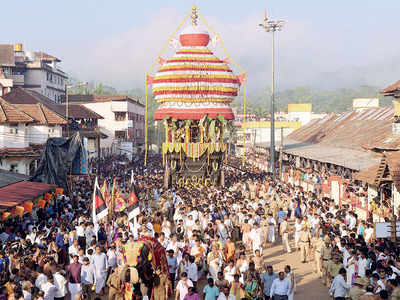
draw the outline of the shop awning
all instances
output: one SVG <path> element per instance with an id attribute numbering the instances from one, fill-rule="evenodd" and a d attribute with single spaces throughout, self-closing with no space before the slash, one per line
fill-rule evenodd
<path id="1" fill-rule="evenodd" d="M 31 201 L 47 192 L 54 190 L 57 187 L 54 185 L 34 182 L 26 181 L 23 181 L 0 188 L 0 210 L 4 210 L 9 209 L 21 204 L 26 201 Z"/>

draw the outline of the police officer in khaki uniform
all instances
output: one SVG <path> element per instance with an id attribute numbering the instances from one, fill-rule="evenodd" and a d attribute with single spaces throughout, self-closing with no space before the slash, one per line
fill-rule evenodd
<path id="1" fill-rule="evenodd" d="M 284 251 L 288 252 L 286 253 L 291 253 L 291 248 L 289 242 L 289 225 L 287 221 L 287 217 L 286 215 L 283 219 L 282 223 L 280 225 L 280 234 L 282 238 L 282 243 L 284 247 Z"/>
<path id="2" fill-rule="evenodd" d="M 388 286 L 392 289 L 391 298 L 389 299 L 394 300 L 400 300 L 400 290 L 399 283 L 395 280 L 389 280 L 388 282 Z"/>
<path id="3" fill-rule="evenodd" d="M 363 288 L 364 283 L 362 279 L 360 278 L 356 278 L 354 282 L 354 286 L 352 286 L 349 292 L 349 298 L 352 300 L 359 300 L 360 296 L 365 294 L 365 290 Z"/>
<path id="4" fill-rule="evenodd" d="M 119 276 L 117 268 L 114 268 L 113 272 L 109 277 L 107 281 L 107 285 L 109 289 L 109 292 L 108 299 L 113 300 L 122 300 L 123 298 L 123 292 L 122 294 L 123 289 L 123 285 L 121 280 Z"/>
<path id="5" fill-rule="evenodd" d="M 328 285 L 328 273 L 327 269 L 328 267 L 328 263 L 331 258 L 332 253 L 332 249 L 330 245 L 331 240 L 330 239 L 328 236 L 325 236 L 324 240 L 324 244 L 321 249 L 322 275 L 322 281 L 324 285 Z"/>
<path id="6" fill-rule="evenodd" d="M 339 270 L 344 267 L 340 260 L 342 259 L 338 256 L 334 256 L 332 260 L 330 260 L 327 267 L 328 277 L 328 286 L 330 286 L 330 285 L 333 280 L 333 278 L 339 274 Z"/>
<path id="7" fill-rule="evenodd" d="M 321 255 L 322 247 L 324 246 L 324 242 L 322 237 L 320 235 L 317 239 L 316 237 L 315 240 L 313 247 L 314 251 L 314 259 L 315 265 L 314 263 L 315 271 L 320 278 L 322 277 L 322 272 Z"/>
<path id="8" fill-rule="evenodd" d="M 309 254 L 309 250 L 311 241 L 311 235 L 308 228 L 306 224 L 305 223 L 302 227 L 302 230 L 300 234 L 299 242 L 300 246 L 301 258 L 302 263 L 306 263 L 308 254 Z"/>

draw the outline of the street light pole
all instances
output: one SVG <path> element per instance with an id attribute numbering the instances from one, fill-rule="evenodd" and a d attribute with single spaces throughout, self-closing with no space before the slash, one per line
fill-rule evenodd
<path id="1" fill-rule="evenodd" d="M 286 22 L 283 20 L 269 20 L 265 13 L 264 19 L 264 23 L 258 24 L 267 32 L 272 32 L 272 71 L 271 103 L 270 114 L 271 118 L 270 135 L 270 167 L 272 175 L 274 181 L 276 177 L 275 162 L 275 121 L 274 117 L 275 111 L 275 31 L 281 31 L 283 26 Z"/>

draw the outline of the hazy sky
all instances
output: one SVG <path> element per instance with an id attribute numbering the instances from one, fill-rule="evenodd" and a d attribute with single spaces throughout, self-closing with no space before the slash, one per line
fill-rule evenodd
<path id="1" fill-rule="evenodd" d="M 334 1 L 320 0 L 279 0 L 272 1 L 250 0 L 163 0 L 36 0 L 1 0 L 2 21 L 0 43 L 23 42 L 25 50 L 42 50 L 63 60 L 63 68 L 83 80 L 98 80 L 122 90 L 143 86 L 144 74 L 169 36 L 179 24 L 194 2 L 207 20 L 221 36 L 232 57 L 248 72 L 249 87 L 254 91 L 270 84 L 270 67 L 271 37 L 257 25 L 262 21 L 265 7 L 270 17 L 284 19 L 288 22 L 277 38 L 277 84 L 280 89 L 304 85 L 331 87 L 365 84 L 385 85 L 400 79 L 400 43 L 398 39 L 400 0 L 338 0 Z M 222 59 L 221 49 L 215 51 Z M 164 57 L 172 55 L 170 50 Z"/>

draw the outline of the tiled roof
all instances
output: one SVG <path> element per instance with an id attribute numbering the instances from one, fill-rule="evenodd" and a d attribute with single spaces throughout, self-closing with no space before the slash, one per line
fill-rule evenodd
<path id="1" fill-rule="evenodd" d="M 103 117 L 92 110 L 91 110 L 83 105 L 79 104 L 69 104 L 68 107 L 68 111 L 69 117 L 73 118 L 82 119 L 88 118 L 95 119 L 103 119 Z M 59 104 L 57 109 L 59 113 L 63 115 L 64 116 L 66 116 L 66 104 Z"/>
<path id="2" fill-rule="evenodd" d="M 35 149 L 32 147 L 27 147 L 23 148 L 0 148 L 0 158 L 12 157 L 14 156 L 25 157 L 29 156 L 30 157 L 38 157 L 40 154 L 40 150 L 36 149 Z"/>
<path id="3" fill-rule="evenodd" d="M 397 189 L 400 190 L 400 151 L 395 151 L 397 152 L 384 152 L 384 156 L 386 161 L 389 168 L 389 171 L 393 181 L 395 184 Z"/>
<path id="4" fill-rule="evenodd" d="M 30 117 L 29 115 L 18 109 L 18 108 L 4 100 L 4 99 L 0 97 L 0 124 L 11 123 L 30 123 L 35 121 L 34 118 Z"/>
<path id="5" fill-rule="evenodd" d="M 62 117 L 58 114 L 52 110 L 51 110 L 44 105 L 40 103 L 36 103 L 38 104 L 15 104 L 15 106 L 19 108 L 22 111 L 26 113 L 36 120 L 41 125 L 58 125 L 67 124 L 67 121 Z"/>
<path id="6" fill-rule="evenodd" d="M 17 173 L 4 170 L 0 169 L 0 188 L 12 184 L 29 179 L 29 176 L 22 174 Z"/>
<path id="7" fill-rule="evenodd" d="M 0 46 L 0 66 L 15 66 L 14 48 L 13 45 L 9 45 L 3 44 L 1 45 Z"/>
<path id="8" fill-rule="evenodd" d="M 388 168 L 390 176 L 396 186 L 397 189 L 400 190 L 400 151 L 395 151 L 393 152 L 384 152 L 380 162 L 371 167 L 364 170 L 358 173 L 354 174 L 353 178 L 367 183 L 373 185 L 380 185 L 380 179 L 379 174 L 384 174 L 385 169 Z"/>
<path id="9" fill-rule="evenodd" d="M 142 104 L 137 100 L 133 98 L 128 95 L 117 95 L 97 94 L 93 94 L 89 95 L 68 95 L 68 101 L 70 102 L 87 103 L 100 102 L 121 101 L 129 101 L 144 107 L 144 105 Z"/>
<path id="10" fill-rule="evenodd" d="M 395 93 L 400 91 L 400 80 L 397 81 L 391 85 L 381 90 L 380 93 L 384 94 L 386 96 L 394 96 Z"/>
<path id="11" fill-rule="evenodd" d="M 21 104 L 25 105 L 30 104 L 37 104 L 41 103 L 45 107 L 57 114 L 61 117 L 65 119 L 66 113 L 65 104 L 57 104 L 50 99 L 43 95 L 35 91 L 27 89 L 17 88 L 4 96 L 5 100 L 11 103 L 16 104 Z M 76 119 L 85 118 L 101 119 L 104 118 L 93 111 L 79 104 L 69 104 L 69 118 L 78 118 Z"/>
<path id="12" fill-rule="evenodd" d="M 380 162 L 376 164 L 375 164 L 372 166 L 359 172 L 354 174 L 353 177 L 353 179 L 361 181 L 367 183 L 371 185 L 375 185 L 375 182 L 379 168 L 380 164 Z"/>

